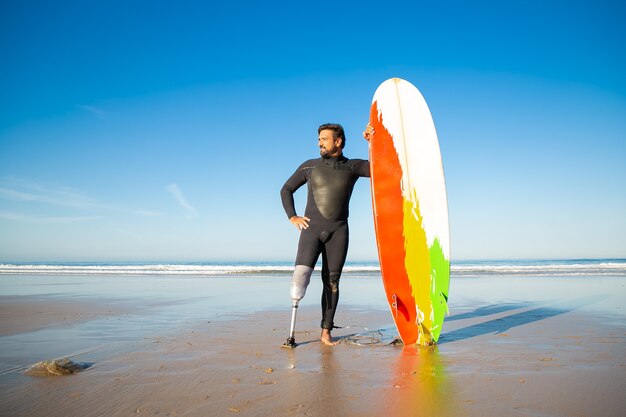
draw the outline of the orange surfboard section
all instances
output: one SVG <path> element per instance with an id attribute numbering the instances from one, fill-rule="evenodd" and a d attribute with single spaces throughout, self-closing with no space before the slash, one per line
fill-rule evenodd
<path id="1" fill-rule="evenodd" d="M 437 343 L 447 308 L 449 281 L 449 263 L 447 207 L 438 143 L 435 135 L 433 144 L 413 146 L 406 141 L 433 141 L 434 125 L 422 135 L 423 128 L 413 129 L 403 124 L 419 123 L 420 118 L 411 118 L 413 111 L 419 111 L 404 103 L 393 103 L 389 108 L 390 121 L 385 119 L 385 111 L 381 109 L 375 95 L 370 112 L 370 123 L 376 132 L 370 142 L 370 156 L 372 195 L 375 225 L 381 271 L 388 303 L 400 335 L 405 345 L 419 344 L 426 345 Z M 413 88 L 404 91 L 392 90 L 392 94 L 417 94 L 423 100 L 417 89 L 405 81 L 392 78 L 378 88 L 393 88 L 393 83 L 403 82 Z M 420 158 L 439 158 L 439 165 L 435 164 L 433 169 L 426 160 L 426 171 L 420 165 Z M 423 180 L 424 173 L 431 174 L 435 179 L 434 184 Z M 426 120 L 432 122 L 429 111 Z M 388 128 L 394 122 L 393 130 Z M 442 177 L 437 181 L 437 175 Z"/>
<path id="2" fill-rule="evenodd" d="M 412 324 L 416 322 L 416 308 L 404 263 L 405 258 L 403 228 L 403 200 L 399 187 L 401 182 L 402 172 L 396 151 L 391 136 L 384 126 L 378 114 L 377 102 L 371 105 L 370 122 L 374 129 L 375 136 L 370 143 L 370 157 L 372 194 L 375 224 L 381 270 L 388 303 L 402 339 L 405 344 L 414 344 L 418 337 L 418 327 Z"/>

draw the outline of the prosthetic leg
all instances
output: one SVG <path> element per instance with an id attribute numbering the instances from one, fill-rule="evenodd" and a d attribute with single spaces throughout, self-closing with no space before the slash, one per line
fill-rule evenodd
<path id="1" fill-rule="evenodd" d="M 295 327 L 297 311 L 299 302 L 304 296 L 308 287 L 313 270 L 313 268 L 302 265 L 296 265 L 292 279 L 290 294 L 292 301 L 292 311 L 290 331 L 289 337 L 282 347 L 287 348 L 295 348 L 297 345 L 295 341 Z"/>

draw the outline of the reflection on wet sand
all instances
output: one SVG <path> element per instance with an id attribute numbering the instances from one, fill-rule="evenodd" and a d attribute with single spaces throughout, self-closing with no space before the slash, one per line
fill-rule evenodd
<path id="1" fill-rule="evenodd" d="M 342 373 L 342 369 L 336 357 L 335 349 L 331 347 L 322 347 L 321 362 L 321 376 L 315 380 L 320 385 L 316 388 L 320 395 L 319 400 L 321 403 L 319 409 L 324 411 L 324 415 L 339 415 L 337 416 L 347 415 L 346 403 L 345 398 L 347 393 L 342 389 L 342 385 L 338 379 Z"/>
<path id="2" fill-rule="evenodd" d="M 430 347 L 408 346 L 403 348 L 396 361 L 388 390 L 383 398 L 380 415 L 399 416 L 397 417 L 422 415 L 427 416 L 450 416 L 455 415 L 452 405 L 449 378 L 446 374 L 444 365 L 436 346 Z"/>
<path id="3" fill-rule="evenodd" d="M 351 398 L 350 393 L 354 388 L 349 385 L 345 387 L 341 379 L 345 372 L 336 356 L 336 348 L 321 346 L 316 361 L 305 360 L 298 364 L 298 355 L 302 352 L 295 349 L 287 351 L 287 368 L 296 371 L 288 381 L 286 395 L 280 399 L 285 402 L 285 409 L 292 415 L 318 415 L 339 416 L 350 415 L 350 409 L 346 399 Z"/>

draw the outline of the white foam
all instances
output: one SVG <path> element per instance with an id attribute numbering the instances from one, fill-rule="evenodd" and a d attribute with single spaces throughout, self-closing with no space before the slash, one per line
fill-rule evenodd
<path id="1" fill-rule="evenodd" d="M 565 263 L 537 264 L 515 264 L 493 265 L 486 264 L 464 265 L 457 265 L 452 267 L 452 273 L 455 275 L 472 276 L 495 275 L 545 276 L 566 276 L 589 275 L 626 275 L 626 262 L 613 262 L 591 263 L 587 262 L 575 263 Z"/>
<path id="2" fill-rule="evenodd" d="M 132 265 L 30 265 L 0 264 L 0 274 L 49 274 L 86 275 L 97 274 L 148 275 L 152 274 L 161 275 L 228 275 L 237 274 L 241 275 L 254 274 L 276 274 L 293 272 L 294 267 L 290 265 L 192 265 L 184 264 Z M 375 272 L 380 271 L 379 266 L 345 266 L 343 272 Z"/>
<path id="3" fill-rule="evenodd" d="M 18 274 L 22 273 L 35 274 L 62 274 L 75 275 L 106 274 L 141 275 L 146 274 L 187 275 L 215 275 L 269 273 L 292 272 L 293 266 L 275 265 L 192 265 L 184 264 L 132 265 L 22 265 L 0 264 L 0 273 L 9 274 Z"/>

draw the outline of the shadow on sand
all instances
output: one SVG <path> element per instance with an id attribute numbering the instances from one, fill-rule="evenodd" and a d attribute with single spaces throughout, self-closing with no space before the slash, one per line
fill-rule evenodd
<path id="1" fill-rule="evenodd" d="M 527 307 L 528 307 L 532 304 L 526 303 L 520 303 L 511 303 L 495 305 L 484 306 L 476 309 L 470 312 L 467 312 L 448 317 L 445 321 L 447 322 L 471 318 L 486 316 Z"/>
<path id="2" fill-rule="evenodd" d="M 607 298 L 606 294 L 605 296 L 596 296 L 556 303 L 550 306 L 540 306 L 527 310 L 475 324 L 470 326 L 444 333 L 440 337 L 438 344 L 443 344 L 467 339 L 492 333 L 498 334 L 506 332 L 513 328 L 553 317 L 576 310 L 590 304 L 592 304 Z M 462 314 L 463 318 L 478 317 L 484 316 L 489 310 L 493 314 L 513 309 L 514 304 L 506 304 L 502 305 L 498 305 L 482 307 L 472 312 Z M 457 320 L 461 317 L 455 316 Z M 526 304 L 518 304 L 523 306 Z"/>
<path id="3" fill-rule="evenodd" d="M 523 310 L 508 315 L 486 320 L 466 327 L 442 333 L 438 341 L 439 345 L 489 334 L 500 334 L 509 331 L 510 329 L 567 313 L 606 299 L 609 295 L 599 295 L 553 303 L 550 305 L 543 305 L 532 308 L 533 303 L 525 302 L 498 304 L 480 307 L 470 312 L 463 313 L 447 318 L 446 322 L 458 320 L 484 317 L 496 314 L 511 312 L 515 310 Z M 348 334 L 334 337 L 335 341 L 354 343 L 351 339 L 358 338 L 373 339 L 365 345 L 378 345 L 382 346 L 393 345 L 393 338 L 383 337 L 390 340 L 377 340 L 373 334 L 381 332 L 385 333 L 396 332 L 395 327 L 391 326 L 375 330 Z M 319 343 L 319 338 L 311 339 L 307 331 L 307 340 L 297 343 L 298 347 L 312 343 Z"/>

